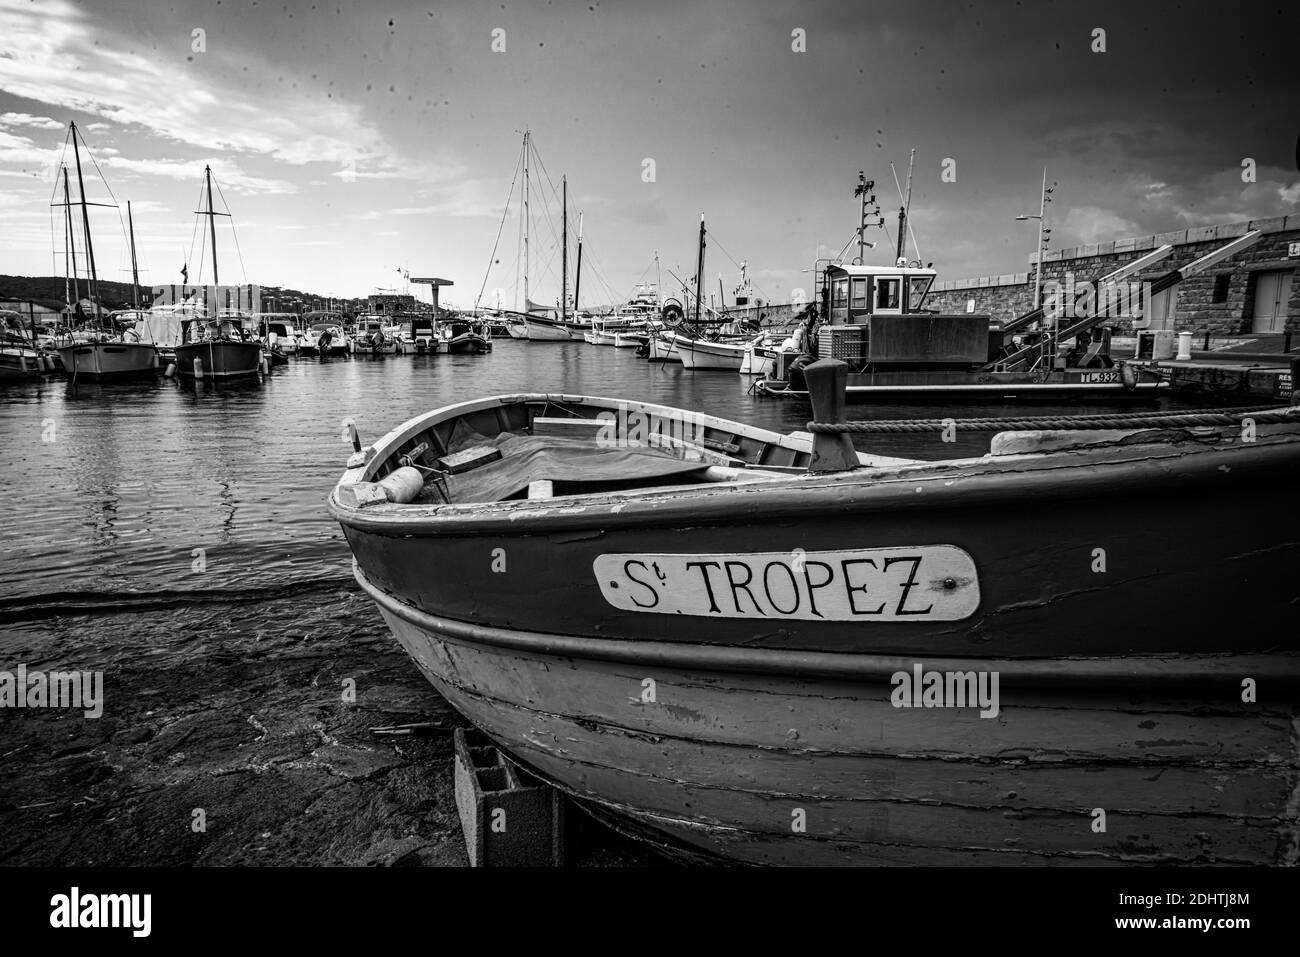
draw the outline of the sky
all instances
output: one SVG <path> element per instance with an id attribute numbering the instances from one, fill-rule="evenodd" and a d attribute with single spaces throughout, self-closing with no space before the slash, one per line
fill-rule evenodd
<path id="1" fill-rule="evenodd" d="M 63 275 L 59 171 L 73 120 L 85 138 L 86 199 L 120 206 L 89 208 L 101 277 L 130 280 L 124 204 L 131 201 L 142 284 L 211 277 L 195 229 L 205 164 L 217 183 L 219 277 L 345 297 L 407 287 L 404 275 L 450 278 L 443 304 L 517 303 L 520 289 L 517 165 L 526 128 L 545 168 L 532 167 L 531 298 L 554 303 L 559 288 L 557 188 L 566 174 L 571 211 L 584 214 L 584 306 L 625 299 L 638 281 L 693 276 L 700 215 L 707 222 L 706 291 L 732 294 L 745 261 L 757 296 L 785 302 L 812 288 L 815 259 L 840 254 L 857 229 L 857 171 L 874 180 L 889 232 L 870 229 L 866 262 L 891 263 L 901 180 L 915 149 L 910 221 L 920 255 L 946 279 L 1024 271 L 1035 248 L 1037 224 L 1015 216 L 1037 212 L 1044 165 L 1055 191 L 1047 208 L 1051 248 L 1300 211 L 1300 77 L 1292 55 L 1300 21 L 1295 4 L 981 2 L 795 3 L 766 0 L 372 3 L 0 0 L 0 274 Z"/>

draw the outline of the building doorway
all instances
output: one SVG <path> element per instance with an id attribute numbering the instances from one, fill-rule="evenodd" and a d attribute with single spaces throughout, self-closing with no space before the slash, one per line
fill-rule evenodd
<path id="1" fill-rule="evenodd" d="M 1294 270 L 1277 270 L 1275 271 L 1262 271 L 1255 274 L 1255 296 L 1252 329 L 1253 333 L 1280 333 L 1284 330 L 1291 293 Z"/>

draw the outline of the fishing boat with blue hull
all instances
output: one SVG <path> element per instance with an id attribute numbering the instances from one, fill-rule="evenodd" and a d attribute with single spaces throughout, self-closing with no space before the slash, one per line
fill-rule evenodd
<path id="1" fill-rule="evenodd" d="M 328 503 L 355 556 L 355 576 L 434 688 L 517 760 L 626 832 L 692 855 L 769 864 L 1296 863 L 1300 662 L 1300 520 L 1291 507 L 1300 460 L 1298 410 L 1192 419 L 1126 420 L 1083 431 L 1006 431 L 993 436 L 988 455 L 921 462 L 854 451 L 842 430 L 843 367 L 830 360 L 810 370 L 816 423 L 789 435 L 649 403 L 564 395 L 508 395 L 461 403 L 415 417 L 354 454 Z"/>

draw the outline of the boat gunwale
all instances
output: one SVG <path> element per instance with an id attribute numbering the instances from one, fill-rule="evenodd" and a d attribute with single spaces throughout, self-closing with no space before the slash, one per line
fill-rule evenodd
<path id="1" fill-rule="evenodd" d="M 364 592 L 382 608 L 434 639 L 513 650 L 543 657 L 609 661 L 666 669 L 775 675 L 793 680 L 810 678 L 889 683 L 898 672 L 912 673 L 916 666 L 939 672 L 996 671 L 1004 683 L 1029 687 L 1081 685 L 1130 688 L 1180 687 L 1239 682 L 1241 674 L 1259 674 L 1290 687 L 1300 686 L 1300 653 L 1184 655 L 1173 652 L 1159 655 L 1037 658 L 964 658 L 779 649 L 691 642 L 670 642 L 614 637 L 584 637 L 506 628 L 446 618 L 412 606 L 374 585 L 354 558 L 353 574 Z"/>
<path id="2" fill-rule="evenodd" d="M 365 481 L 404 443 L 442 421 L 517 401 L 617 402 L 609 399 L 551 394 L 524 394 L 471 400 L 415 417 L 377 441 L 366 464 L 346 471 L 327 499 L 331 515 L 348 529 L 384 534 L 503 534 L 521 535 L 593 528 L 603 530 L 685 524 L 695 528 L 734 523 L 760 511 L 766 519 L 802 518 L 853 505 L 878 508 L 938 510 L 995 504 L 1009 498 L 1072 498 L 1091 487 L 1134 487 L 1133 482 L 1170 481 L 1171 464 L 1192 463 L 1176 477 L 1180 486 L 1242 482 L 1242 455 L 1256 460 L 1285 453 L 1294 425 L 1264 426 L 1255 443 L 1193 448 L 1167 443 L 1107 444 L 1010 455 L 990 455 L 948 460 L 909 460 L 847 472 L 790 474 L 755 483 L 714 483 L 583 494 L 540 500 L 514 500 L 490 503 L 378 504 L 363 508 L 342 504 L 337 497 L 341 487 Z M 806 451 L 812 447 L 808 433 L 782 435 L 701 414 L 706 425 L 740 428 L 759 440 L 775 438 L 782 447 Z M 628 410 L 684 412 L 648 403 L 627 402 Z M 722 496 L 733 508 L 700 508 L 711 496 Z M 1227 472 L 1215 454 L 1235 456 Z"/>

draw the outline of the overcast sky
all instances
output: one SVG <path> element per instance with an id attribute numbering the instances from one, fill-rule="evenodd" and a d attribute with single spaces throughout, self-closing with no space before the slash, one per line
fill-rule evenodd
<path id="1" fill-rule="evenodd" d="M 746 259 L 760 296 L 788 301 L 818 256 L 837 254 L 856 229 L 856 172 L 873 177 L 892 232 L 898 203 L 889 163 L 905 177 L 909 149 L 917 150 L 911 219 L 921 253 L 947 279 L 1025 270 L 1037 235 L 1017 214 L 1036 211 L 1043 165 L 1059 187 L 1049 213 L 1056 248 L 1209 223 L 1282 215 L 1299 209 L 1300 81 L 1294 54 L 1300 23 L 1293 3 L 811 3 L 752 0 L 350 4 L 214 0 L 207 2 L 0 0 L 0 274 L 61 274 L 62 228 L 52 234 L 50 202 L 69 120 L 76 120 L 117 201 L 133 200 L 142 282 L 177 282 L 184 261 L 198 277 L 194 222 L 204 165 L 209 163 L 233 215 L 239 252 L 220 223 L 221 278 L 352 296 L 402 284 L 398 270 L 454 280 L 444 299 L 468 306 L 483 284 L 526 127 L 555 185 L 568 174 L 571 207 L 584 212 L 588 262 L 583 303 L 609 298 L 596 272 L 624 297 L 660 256 L 664 277 L 692 274 L 700 212 L 714 237 L 706 264 L 707 290 L 733 289 Z M 93 220 L 101 276 L 129 280 L 128 260 L 116 212 L 96 207 Z M 533 298 L 554 302 L 559 274 L 535 179 Z M 488 284 L 514 302 L 518 240 L 517 191 Z M 890 243 L 877 229 L 868 262 L 892 261 Z M 1242 183 L 1242 161 L 1255 160 L 1255 183 Z M 1105 53 L 1093 53 L 1095 29 L 1105 29 Z M 945 159 L 955 161 L 955 183 L 941 180 Z M 794 30 L 804 30 L 807 52 L 794 52 Z M 504 30 L 504 53 L 491 50 L 497 29 Z M 90 175 L 89 199 L 107 198 Z M 654 182 L 644 182 L 645 159 L 654 160 Z"/>

